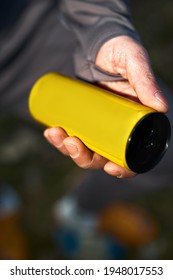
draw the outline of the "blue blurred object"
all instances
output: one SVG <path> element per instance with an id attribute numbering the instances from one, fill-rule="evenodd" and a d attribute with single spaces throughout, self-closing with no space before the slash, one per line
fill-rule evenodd
<path id="1" fill-rule="evenodd" d="M 9 185 L 4 183 L 0 183 L 0 216 L 9 214 L 13 214 L 17 212 L 19 212 L 18 211 L 20 207 L 20 202 L 19 198 L 17 194 Z"/>
<path id="2" fill-rule="evenodd" d="M 73 257 L 76 253 L 77 255 L 77 250 L 78 252 L 81 245 L 80 242 L 80 237 L 77 232 L 73 229 L 67 227 L 63 227 L 61 228 L 56 229 L 54 234 L 55 234 L 54 238 L 56 246 L 57 246 L 58 250 L 60 250 L 63 255 L 67 256 L 71 256 Z"/>
<path id="3" fill-rule="evenodd" d="M 53 237 L 57 251 L 66 259 L 119 259 L 125 259 L 128 249 L 121 245 L 117 240 L 102 232 L 98 228 L 98 219 L 97 215 L 96 215 L 82 211 L 79 208 L 77 202 L 73 196 L 66 196 L 61 200 L 57 202 L 54 208 L 54 213 L 53 213 L 56 224 Z"/>
<path id="4" fill-rule="evenodd" d="M 125 259 L 128 253 L 128 248 L 124 246 L 117 240 L 116 239 L 109 236 L 106 236 L 105 238 L 105 242 L 107 245 L 107 251 L 106 255 L 110 258 L 108 259 L 116 259 L 118 260 Z"/>

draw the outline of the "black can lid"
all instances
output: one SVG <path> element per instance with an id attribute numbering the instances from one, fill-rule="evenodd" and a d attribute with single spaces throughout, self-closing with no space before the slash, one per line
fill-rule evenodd
<path id="1" fill-rule="evenodd" d="M 132 131 L 129 137 L 126 149 L 126 162 L 129 168 L 136 173 L 143 173 L 148 171 L 156 165 L 161 159 L 165 153 L 168 147 L 169 142 L 171 133 L 171 128 L 170 123 L 168 119 L 164 113 L 151 113 L 143 117 L 136 125 Z"/>

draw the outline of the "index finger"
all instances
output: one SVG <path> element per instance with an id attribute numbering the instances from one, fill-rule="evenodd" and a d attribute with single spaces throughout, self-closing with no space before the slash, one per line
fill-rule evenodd
<path id="1" fill-rule="evenodd" d="M 167 112 L 168 110 L 168 104 L 156 80 L 155 76 L 151 67 L 149 59 L 147 53 L 144 48 L 141 47 L 136 53 L 134 57 L 132 58 L 127 62 L 128 76 L 129 81 L 136 93 L 139 99 L 143 104 L 152 108 L 160 112 Z"/>

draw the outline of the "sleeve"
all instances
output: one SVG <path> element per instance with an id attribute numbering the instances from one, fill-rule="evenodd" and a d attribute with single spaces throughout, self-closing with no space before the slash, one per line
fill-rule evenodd
<path id="1" fill-rule="evenodd" d="M 102 80 L 110 80 L 115 77 L 108 77 L 108 75 L 98 69 L 95 65 L 95 60 L 98 52 L 103 43 L 114 37 L 122 35 L 127 35 L 139 40 L 139 37 L 132 23 L 131 15 L 128 0 L 61 0 L 59 3 L 59 10 L 61 21 L 66 27 L 74 33 L 77 39 L 78 44 L 74 58 L 75 67 L 76 75 L 81 78 L 92 82 Z"/>

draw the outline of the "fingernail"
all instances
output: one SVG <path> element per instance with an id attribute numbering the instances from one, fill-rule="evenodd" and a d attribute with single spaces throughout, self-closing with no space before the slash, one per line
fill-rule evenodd
<path id="1" fill-rule="evenodd" d="M 157 90 L 154 94 L 156 99 L 161 103 L 165 105 L 167 105 L 167 102 L 165 98 L 160 90 Z"/>
<path id="2" fill-rule="evenodd" d="M 48 136 L 48 139 L 50 142 L 51 143 L 58 148 L 60 148 L 63 144 L 63 142 L 64 138 L 58 135 L 54 135 L 56 136 Z"/>
<path id="3" fill-rule="evenodd" d="M 119 179 L 123 177 L 121 173 L 119 173 L 115 176 Z"/>
<path id="4" fill-rule="evenodd" d="M 57 134 L 57 132 L 56 128 L 52 128 L 50 129 L 45 131 L 44 135 L 45 135 L 49 142 L 58 148 L 62 146 L 63 144 L 64 137 L 61 136 Z"/>
<path id="5" fill-rule="evenodd" d="M 69 143 L 64 143 L 66 148 L 67 148 L 68 151 L 70 156 L 74 159 L 78 157 L 79 155 L 79 151 L 76 145 Z"/>
<path id="6" fill-rule="evenodd" d="M 44 136 L 44 137 L 48 138 L 49 132 L 48 133 L 49 129 L 46 129 L 43 134 Z"/>
<path id="7" fill-rule="evenodd" d="M 115 166 L 114 166 L 110 164 L 106 166 L 106 170 L 104 167 L 104 169 L 107 173 L 108 171 L 110 175 L 111 174 L 116 177 L 119 178 L 123 178 L 122 173 L 118 171 L 118 173 L 115 169 Z"/>

